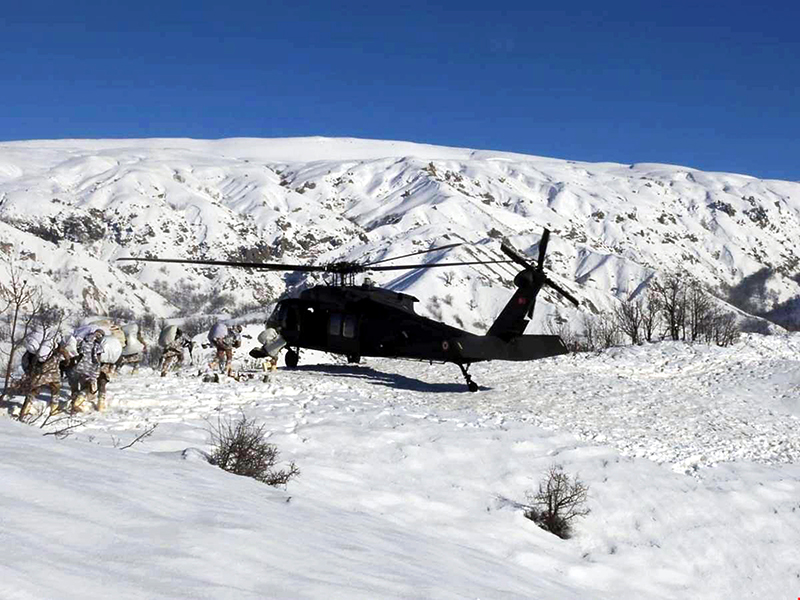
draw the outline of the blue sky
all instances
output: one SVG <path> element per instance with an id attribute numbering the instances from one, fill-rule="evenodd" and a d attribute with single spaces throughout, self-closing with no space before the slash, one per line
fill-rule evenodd
<path id="1" fill-rule="evenodd" d="M 127 137 L 233 137 L 344 136 L 415 141 L 590 161 L 659 162 L 800 181 L 800 2 L 585 2 L 402 2 L 186 2 L 31 2 L 6 5 L 0 17 L 0 140 Z"/>

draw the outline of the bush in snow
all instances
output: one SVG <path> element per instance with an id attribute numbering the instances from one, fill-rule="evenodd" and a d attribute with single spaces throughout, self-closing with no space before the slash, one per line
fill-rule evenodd
<path id="1" fill-rule="evenodd" d="M 575 518 L 588 515 L 590 511 L 586 506 L 588 495 L 588 486 L 577 478 L 571 478 L 560 465 L 552 465 L 543 479 L 539 484 L 539 488 L 535 494 L 532 490 L 526 491 L 526 497 L 529 504 L 525 505 L 525 516 L 536 523 L 540 527 L 564 539 L 571 537 L 571 523 Z"/>
<path id="2" fill-rule="evenodd" d="M 275 466 L 280 453 L 275 445 L 265 441 L 268 435 L 265 424 L 260 425 L 242 413 L 237 421 L 229 418 L 210 428 L 212 450 L 208 455 L 208 462 L 234 474 L 250 477 L 272 486 L 285 485 L 293 478 L 299 475 L 300 471 L 292 461 L 286 469 L 275 470 Z"/>
<path id="3" fill-rule="evenodd" d="M 2 332 L 8 336 L 3 339 L 3 347 L 0 351 L 0 358 L 5 364 L 3 382 L 3 389 L 0 399 L 12 392 L 11 378 L 12 372 L 19 363 L 19 358 L 25 351 L 25 340 L 36 332 L 40 343 L 44 339 L 52 339 L 53 335 L 60 327 L 64 318 L 64 311 L 45 302 L 41 288 L 30 283 L 28 274 L 15 261 L 4 262 L 5 274 L 4 281 L 0 281 L 0 318 L 8 328 Z"/>
<path id="4" fill-rule="evenodd" d="M 581 343 L 576 333 L 569 327 L 569 321 L 565 318 L 556 310 L 555 314 L 546 322 L 546 330 L 549 335 L 558 335 L 562 340 L 570 352 L 579 352 L 587 349 Z"/>

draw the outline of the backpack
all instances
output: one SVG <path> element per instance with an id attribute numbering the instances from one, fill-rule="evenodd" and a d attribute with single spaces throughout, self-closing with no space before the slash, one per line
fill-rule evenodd
<path id="1" fill-rule="evenodd" d="M 226 324 L 221 322 L 218 322 L 213 326 L 209 332 L 208 337 L 209 342 L 214 343 L 218 339 L 225 338 L 228 333 L 228 328 Z"/>
<path id="2" fill-rule="evenodd" d="M 125 325 L 122 329 L 125 335 L 126 341 L 122 351 L 122 356 L 129 356 L 141 353 L 145 349 L 142 343 L 138 338 L 139 325 L 135 323 Z"/>
<path id="3" fill-rule="evenodd" d="M 122 354 L 122 345 L 119 340 L 113 336 L 105 336 L 101 342 L 102 353 L 100 360 L 101 363 L 109 364 L 113 364 L 117 362 Z"/>
<path id="4" fill-rule="evenodd" d="M 178 328 L 177 325 L 168 325 L 163 328 L 159 337 L 159 345 L 163 348 L 173 343 L 176 337 L 176 333 Z"/>
<path id="5" fill-rule="evenodd" d="M 26 351 L 31 355 L 35 355 L 40 362 L 46 361 L 52 354 L 61 340 L 61 333 L 54 329 L 45 332 L 41 327 L 36 327 L 24 338 L 23 343 Z"/>

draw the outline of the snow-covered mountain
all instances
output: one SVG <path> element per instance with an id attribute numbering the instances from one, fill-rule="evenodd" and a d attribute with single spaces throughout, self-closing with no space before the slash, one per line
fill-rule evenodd
<path id="1" fill-rule="evenodd" d="M 535 257 L 542 227 L 553 230 L 548 258 L 552 277 L 582 300 L 585 310 L 601 310 L 639 294 L 654 274 L 679 268 L 711 285 L 745 293 L 763 303 L 761 308 L 800 313 L 800 253 L 796 245 L 800 221 L 800 184 L 655 164 L 585 163 L 521 155 L 397 142 L 348 139 L 302 138 L 294 139 L 232 139 L 209 141 L 183 139 L 33 141 L 0 143 L 0 254 L 12 257 L 48 290 L 54 303 L 102 314 L 115 306 L 166 316 L 175 310 L 169 299 L 231 294 L 238 305 L 262 303 L 297 285 L 312 283 L 296 275 L 252 273 L 244 270 L 113 262 L 115 258 L 136 256 L 258 260 L 293 263 L 376 260 L 461 240 L 467 244 L 421 257 L 428 262 L 499 258 L 499 240 L 507 237 L 515 247 Z M 483 333 L 507 299 L 516 268 L 498 265 L 375 274 L 376 282 L 420 297 L 419 312 Z M 532 331 L 556 311 L 572 319 L 579 314 L 558 296 L 544 291 Z"/>

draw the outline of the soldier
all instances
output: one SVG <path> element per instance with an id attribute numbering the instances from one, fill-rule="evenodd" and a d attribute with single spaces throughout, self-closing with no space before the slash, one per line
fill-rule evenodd
<path id="1" fill-rule="evenodd" d="M 121 355 L 117 361 L 115 367 L 115 372 L 119 372 L 123 365 L 132 365 L 132 373 L 136 373 L 142 360 L 143 354 L 147 349 L 147 345 L 137 324 L 132 324 L 122 328 L 126 336 L 126 342 Z"/>
<path id="2" fill-rule="evenodd" d="M 97 380 L 97 411 L 103 411 L 107 408 L 106 395 L 106 389 L 108 383 L 116 373 L 117 369 L 116 363 L 101 363 L 100 371 Z"/>
<path id="3" fill-rule="evenodd" d="M 241 335 L 242 329 L 242 325 L 236 325 L 227 329 L 227 333 L 221 337 L 216 337 L 211 340 L 216 350 L 216 355 L 215 360 L 210 363 L 208 367 L 215 369 L 218 365 L 220 370 L 232 377 L 232 367 L 233 349 L 241 347 L 242 339 Z"/>
<path id="4" fill-rule="evenodd" d="M 254 348 L 249 354 L 255 358 L 264 358 L 263 366 L 265 373 L 268 369 L 274 372 L 277 368 L 278 358 L 281 350 L 286 346 L 286 342 L 275 329 L 267 326 L 264 331 L 259 334 L 258 341 L 262 344 L 261 348 Z"/>
<path id="5" fill-rule="evenodd" d="M 184 357 L 183 352 L 183 348 L 188 348 L 191 354 L 194 344 L 178 327 L 175 332 L 175 336 L 173 340 L 165 345 L 162 356 L 161 363 L 161 377 L 165 377 L 174 363 L 179 367 L 183 364 Z"/>
<path id="6" fill-rule="evenodd" d="M 69 357 L 63 343 L 59 341 L 53 348 L 49 355 L 42 360 L 35 354 L 28 351 L 22 356 L 22 365 L 25 376 L 20 386 L 26 392 L 24 401 L 18 419 L 23 420 L 27 415 L 33 401 L 44 387 L 49 387 L 51 392 L 50 405 L 51 415 L 59 411 L 59 397 L 61 386 L 61 376 L 60 365 L 62 361 L 68 361 Z"/>
<path id="7" fill-rule="evenodd" d="M 71 412 L 79 412 L 88 396 L 93 396 L 98 388 L 98 378 L 101 372 L 102 342 L 105 336 L 103 329 L 98 329 L 87 335 L 78 343 L 79 362 L 70 370 L 69 377 L 71 392 Z"/>

